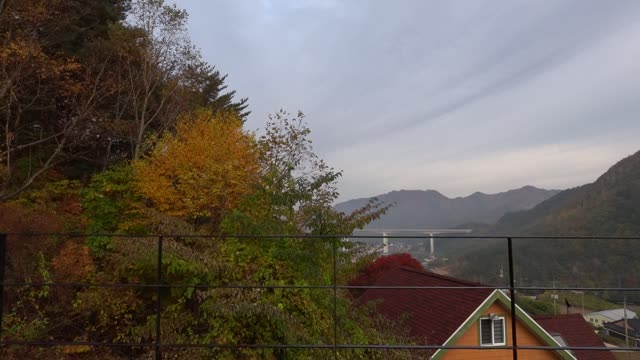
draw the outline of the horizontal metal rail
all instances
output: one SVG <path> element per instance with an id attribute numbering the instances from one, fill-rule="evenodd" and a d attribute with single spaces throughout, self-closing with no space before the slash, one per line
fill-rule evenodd
<path id="1" fill-rule="evenodd" d="M 224 239 L 234 238 L 241 239 L 281 239 L 285 238 L 306 239 L 334 239 L 339 238 L 362 239 L 388 238 L 391 239 L 427 239 L 431 238 L 454 239 L 496 239 L 496 240 L 509 238 L 516 239 L 561 240 L 640 240 L 640 235 L 636 236 L 534 236 L 517 235 L 515 236 L 503 235 L 425 235 L 377 235 L 325 234 L 309 234 L 267 235 L 231 235 L 227 234 L 213 235 L 183 234 L 103 234 L 99 233 L 95 234 L 73 233 L 5 233 L 5 235 L 10 236 L 43 237 L 51 236 L 60 237 L 82 237 L 153 238 L 165 237 L 165 239 L 170 238 L 201 238 Z"/>
<path id="2" fill-rule="evenodd" d="M 409 350 L 436 350 L 440 349 L 451 350 L 512 350 L 517 347 L 507 345 L 486 347 L 487 346 L 425 345 L 421 345 L 377 344 L 338 344 L 335 346 L 332 344 L 230 344 L 208 343 L 199 344 L 193 343 L 188 344 L 176 343 L 162 343 L 159 347 L 166 348 L 210 348 L 233 349 L 285 349 L 289 348 L 294 349 L 332 349 L 336 347 L 340 349 L 386 349 Z M 57 346 L 82 346 L 105 347 L 120 347 L 151 348 L 157 345 L 154 343 L 120 343 L 79 341 L 75 342 L 57 341 L 0 341 L 0 346 L 5 345 L 50 347 Z M 570 346 L 564 347 L 519 345 L 516 349 L 527 350 L 576 350 L 599 351 L 626 351 L 639 352 L 640 348 L 634 347 L 618 347 L 614 348 L 598 347 L 590 347 Z"/>
<path id="3" fill-rule="evenodd" d="M 209 289 L 334 289 L 334 285 L 236 285 L 232 284 L 226 285 L 212 285 L 200 284 L 196 285 L 188 284 L 138 284 L 116 283 L 110 284 L 90 283 L 8 283 L 0 283 L 0 285 L 7 287 L 85 287 L 108 288 L 176 288 Z M 403 290 L 435 289 L 446 290 L 480 290 L 484 289 L 499 290 L 509 290 L 510 286 L 415 286 L 353 285 L 336 285 L 335 288 L 340 289 L 380 289 Z M 515 286 L 513 290 L 550 290 L 573 291 L 618 291 L 633 292 L 640 291 L 640 288 L 635 287 L 631 288 L 619 287 L 540 287 L 519 287 Z"/>

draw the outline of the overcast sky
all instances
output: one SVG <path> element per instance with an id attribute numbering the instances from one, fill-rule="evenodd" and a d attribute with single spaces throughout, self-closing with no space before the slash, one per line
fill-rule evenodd
<path id="1" fill-rule="evenodd" d="M 476 191 L 498 192 L 527 185 L 549 188 L 567 188 L 593 181 L 614 162 L 640 149 L 640 0 L 544 0 L 433 1 L 345 0 L 176 0 L 190 15 L 189 26 L 192 38 L 209 62 L 228 75 L 228 85 L 242 97 L 248 97 L 252 114 L 246 125 L 251 129 L 262 128 L 268 115 L 281 107 L 291 112 L 302 110 L 307 115 L 316 151 L 334 167 L 345 171 L 340 184 L 341 200 L 375 195 L 398 189 L 436 189 L 448 196 L 465 196 Z"/>

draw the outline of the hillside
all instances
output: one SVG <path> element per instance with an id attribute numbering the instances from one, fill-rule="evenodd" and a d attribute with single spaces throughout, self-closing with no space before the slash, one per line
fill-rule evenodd
<path id="1" fill-rule="evenodd" d="M 634 236 L 640 233 L 640 152 L 619 161 L 593 183 L 566 190 L 528 210 L 510 213 L 503 216 L 490 231 L 495 234 L 519 232 L 523 234 L 536 235 L 589 235 L 593 236 L 602 235 Z"/>
<path id="2" fill-rule="evenodd" d="M 484 230 L 484 234 L 536 235 L 541 236 L 640 236 L 640 151 L 615 164 L 593 183 L 564 191 L 528 210 L 510 213 L 502 217 L 494 226 Z M 596 239 L 592 240 L 548 240 L 522 239 L 514 242 L 514 255 L 516 262 L 516 278 L 521 278 L 528 282 L 548 285 L 555 281 L 560 284 L 591 286 L 638 286 L 640 281 L 636 275 L 640 270 L 640 249 L 636 241 Z M 458 261 L 458 275 L 484 274 L 484 278 L 496 280 L 501 266 L 506 267 L 506 255 L 504 242 L 480 244 L 476 242 L 470 245 L 462 260 Z M 609 294 L 616 297 L 620 294 Z"/>
<path id="3" fill-rule="evenodd" d="M 369 228 L 385 227 L 390 228 L 420 228 L 453 227 L 467 223 L 477 223 L 492 224 L 507 212 L 529 209 L 559 192 L 555 190 L 548 190 L 536 188 L 532 186 L 526 186 L 521 188 L 495 194 L 488 194 L 477 192 L 466 197 L 449 198 L 434 190 L 407 190 L 393 191 L 376 197 L 382 202 L 395 205 L 382 218 L 369 224 Z M 370 198 L 361 198 L 347 201 L 336 205 L 336 210 L 349 213 L 367 203 Z"/>

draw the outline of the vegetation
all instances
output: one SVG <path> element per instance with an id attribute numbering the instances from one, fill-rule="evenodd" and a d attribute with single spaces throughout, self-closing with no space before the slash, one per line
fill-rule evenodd
<path id="1" fill-rule="evenodd" d="M 235 100 L 235 92 L 226 90 L 225 77 L 203 60 L 185 32 L 187 13 L 160 0 L 8 0 L 0 5 L 0 220 L 0 232 L 88 234 L 84 236 L 46 235 L 11 235 L 8 239 L 7 282 L 34 285 L 10 287 L 5 294 L 6 306 L 2 332 L 4 340 L 127 343 L 154 343 L 157 302 L 161 302 L 162 342 L 232 345 L 271 344 L 330 344 L 334 341 L 357 344 L 404 343 L 401 328 L 354 304 L 349 292 L 338 291 L 334 302 L 332 283 L 346 284 L 368 260 L 355 245 L 319 235 L 348 233 L 379 217 L 388 209 L 373 200 L 347 216 L 330 207 L 337 197 L 336 182 L 341 175 L 314 154 L 303 114 L 274 113 L 260 138 L 242 127 L 248 112 L 246 99 Z M 150 358 L 153 348 L 125 345 L 112 348 L 87 346 L 29 347 L 2 347 L 2 359 L 43 358 L 95 359 Z M 313 359 L 331 356 L 325 349 L 221 348 L 165 349 L 167 356 L 175 358 L 256 359 Z M 159 298 L 154 287 L 91 287 L 82 284 L 156 284 L 157 269 L 157 239 L 147 234 L 183 234 L 163 238 L 162 282 L 184 286 L 162 289 Z M 408 358 L 402 350 L 377 351 L 357 349 L 340 351 L 340 358 Z M 334 335 L 334 305 L 340 322 Z M 318 235 L 314 238 L 295 238 L 301 234 Z M 220 286 L 243 284 L 246 288 Z"/>
<path id="2" fill-rule="evenodd" d="M 499 231 L 523 233 L 529 235 L 549 235 L 554 234 L 573 235 L 608 236 L 636 236 L 640 231 L 640 210 L 637 205 L 640 200 L 640 152 L 618 162 L 593 183 L 563 191 L 530 210 L 512 213 L 506 215 L 500 219 L 493 230 Z"/>
<path id="3" fill-rule="evenodd" d="M 525 279 L 528 284 L 550 286 L 554 282 L 558 285 L 589 287 L 635 287 L 640 285 L 635 275 L 640 269 L 637 260 L 640 256 L 639 248 L 630 240 L 604 238 L 609 237 L 639 236 L 640 232 L 640 209 L 637 205 L 640 200 L 640 152 L 619 161 L 593 183 L 563 191 L 530 210 L 507 214 L 494 226 L 485 230 L 485 234 L 511 234 L 547 236 L 551 239 L 516 239 L 513 247 L 516 279 Z M 503 240 L 485 241 L 481 245 L 467 243 L 468 247 L 465 255 L 457 264 L 457 274 L 461 276 L 472 276 L 480 274 L 490 281 L 498 283 L 500 266 L 506 267 L 506 244 Z M 622 302 L 622 292 L 605 292 L 600 295 L 611 301 Z M 589 236 L 595 239 L 554 239 L 553 236 Z M 640 301 L 639 294 L 627 293 L 628 300 Z"/>
<path id="4" fill-rule="evenodd" d="M 583 307 L 590 311 L 597 311 L 620 308 L 620 305 L 609 302 L 593 294 L 580 294 L 568 291 L 556 291 L 558 298 L 557 303 L 561 305 L 565 304 L 565 300 L 569 302 L 575 311 Z M 540 301 L 549 304 L 553 304 L 553 300 L 551 296 L 551 292 L 547 291 L 536 298 Z"/>
<path id="5" fill-rule="evenodd" d="M 252 134 L 243 131 L 240 119 L 236 114 L 220 112 L 214 115 L 208 110 L 203 110 L 182 117 L 176 125 L 174 133 L 166 132 L 158 142 L 149 156 L 134 163 L 137 191 L 152 203 L 153 207 L 164 214 L 198 224 L 207 224 L 215 229 L 226 212 L 237 207 L 242 197 L 248 194 L 257 180 L 259 163 L 256 146 Z"/>
<path id="6" fill-rule="evenodd" d="M 400 267 L 406 267 L 412 269 L 425 271 L 425 269 L 419 261 L 407 253 L 398 253 L 380 257 L 371 262 L 365 267 L 361 269 L 355 278 L 351 280 L 350 285 L 355 286 L 369 286 L 375 284 L 378 278 L 388 270 Z M 356 298 L 363 293 L 364 289 L 352 289 L 352 292 Z"/>
<path id="7" fill-rule="evenodd" d="M 258 359 L 312 359 L 329 357 L 326 349 L 232 348 L 223 346 L 267 344 L 393 344 L 409 342 L 399 324 L 392 323 L 355 304 L 351 293 L 332 288 L 332 284 L 346 284 L 358 276 L 369 259 L 358 246 L 324 234 L 346 234 L 377 219 L 388 209 L 373 198 L 345 216 L 331 207 L 338 196 L 336 183 L 342 174 L 315 155 L 303 114 L 280 111 L 271 115 L 261 137 L 244 128 L 249 103 L 225 87 L 225 76 L 205 61 L 188 37 L 186 12 L 161 0 L 1 0 L 0 9 L 0 231 L 14 234 L 8 237 L 8 263 L 4 280 L 15 285 L 6 288 L 2 340 L 121 343 L 121 347 L 61 346 L 44 349 L 37 346 L 1 347 L 1 359 L 148 359 L 153 348 L 129 344 L 152 344 L 156 339 L 156 307 L 160 303 L 163 344 L 217 344 L 223 347 L 166 349 L 168 358 Z M 560 223 L 589 231 L 582 220 L 610 233 L 637 232 L 638 154 L 576 198 L 571 196 Z M 403 350 L 353 350 L 340 350 L 340 359 L 405 359 L 410 355 Z M 160 275 L 164 284 L 183 284 L 158 291 L 155 287 L 90 286 L 86 283 L 136 285 L 157 283 L 157 238 L 149 234 L 165 234 Z M 387 257 L 364 269 L 368 281 L 385 266 L 420 266 L 409 258 Z M 568 243 L 521 254 L 518 263 L 527 264 L 528 259 L 553 255 L 562 256 L 576 244 Z M 633 249 L 618 253 L 613 261 L 623 265 L 638 256 Z M 531 263 L 532 274 L 546 274 L 565 265 L 560 261 L 540 270 Z M 599 265 L 581 264 L 571 274 L 597 273 Z M 597 207 L 597 217 L 583 217 L 581 207 Z M 597 258 L 598 248 L 583 248 L 583 258 Z M 608 226 L 614 216 L 625 220 L 625 226 Z M 638 269 L 620 269 L 619 274 L 634 274 Z M 637 286 L 634 280 L 623 279 L 627 286 Z M 338 320 L 337 332 L 334 327 L 334 310 Z"/>
<path id="8" fill-rule="evenodd" d="M 534 299 L 524 296 L 519 296 L 516 301 L 518 306 L 519 306 L 530 315 L 535 316 L 543 315 L 547 315 L 558 314 L 557 310 L 551 302 L 551 304 Z"/>
<path id="9" fill-rule="evenodd" d="M 549 291 L 538 295 L 534 299 L 524 296 L 518 297 L 517 301 L 519 306 L 532 315 L 546 315 L 563 314 L 566 310 L 566 300 L 572 307 L 572 312 L 581 312 L 583 308 L 587 312 L 591 312 L 612 309 L 620 308 L 620 305 L 609 302 L 594 294 L 583 294 L 566 291 Z M 557 300 L 554 301 L 552 295 L 557 295 Z"/>
<path id="10" fill-rule="evenodd" d="M 2 123 L 0 157 L 0 200 L 11 200 L 56 170 L 71 178 L 85 178 L 114 164 L 127 160 L 140 158 L 153 148 L 156 138 L 165 130 L 171 131 L 180 115 L 193 110 L 207 109 L 214 113 L 223 109 L 234 112 L 241 118 L 247 116 L 246 99 L 235 101 L 233 91 L 225 92 L 224 77 L 204 61 L 188 39 L 185 26 L 187 17 L 185 12 L 158 0 L 104 0 L 96 1 L 74 0 L 6 0 L 3 5 L 0 21 L 0 117 Z"/>

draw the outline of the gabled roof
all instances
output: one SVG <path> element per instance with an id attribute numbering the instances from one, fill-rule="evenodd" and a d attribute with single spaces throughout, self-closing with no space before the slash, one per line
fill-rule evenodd
<path id="1" fill-rule="evenodd" d="M 387 289 L 373 288 L 365 291 L 359 298 L 360 303 L 366 303 L 372 301 L 380 301 L 376 305 L 376 310 L 390 318 L 398 319 L 406 315 L 405 323 L 408 327 L 411 335 L 417 337 L 423 344 L 438 345 L 443 344 L 458 328 L 483 302 L 494 291 L 490 289 Z M 435 286 L 458 287 L 473 287 L 482 285 L 429 272 L 415 270 L 407 268 L 396 268 L 384 272 L 372 286 Z"/>
<path id="2" fill-rule="evenodd" d="M 596 334 L 590 324 L 586 322 L 581 314 L 570 314 L 566 315 L 544 316 L 538 316 L 533 319 L 549 332 L 559 333 L 566 342 L 569 347 L 606 347 Z M 575 350 L 574 352 L 578 360 L 616 360 L 610 351 L 580 350 Z"/>
<path id="3" fill-rule="evenodd" d="M 498 290 L 482 288 L 483 284 L 466 281 L 425 271 L 421 271 L 408 268 L 395 268 L 385 271 L 372 286 L 407 286 L 450 287 L 445 289 L 436 288 L 414 289 L 398 289 L 370 288 L 359 297 L 359 301 L 364 304 L 372 301 L 376 302 L 376 310 L 390 318 L 403 320 L 405 325 L 409 327 L 410 334 L 419 339 L 421 344 L 450 346 L 454 344 L 461 335 L 480 318 L 485 311 L 495 302 L 501 303 L 505 308 L 510 309 L 510 298 Z M 555 347 L 561 346 L 548 333 L 518 306 L 516 306 L 516 318 L 546 344 Z M 575 360 L 575 356 L 564 350 L 555 351 L 562 359 Z M 447 351 L 439 348 L 430 359 L 438 359 Z"/>
<path id="4" fill-rule="evenodd" d="M 458 338 L 463 335 L 468 328 L 477 322 L 480 317 L 486 312 L 493 303 L 499 303 L 507 309 L 511 308 L 511 299 L 499 290 L 494 290 L 485 300 L 467 319 L 443 345 L 448 346 L 454 345 Z M 557 347 L 562 346 L 543 328 L 535 321 L 523 310 L 516 304 L 515 309 L 515 317 L 521 324 L 538 337 L 546 346 Z M 568 350 L 556 350 L 555 353 L 565 360 L 576 360 L 576 357 L 571 354 Z M 430 359 L 437 360 L 445 353 L 446 349 L 440 349 Z"/>

